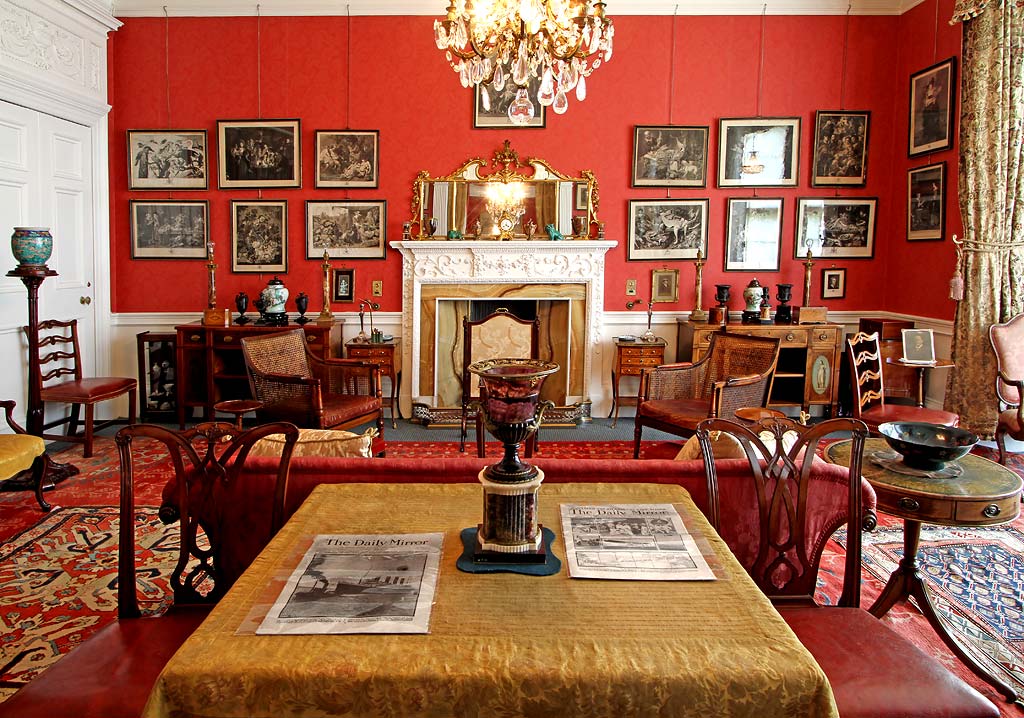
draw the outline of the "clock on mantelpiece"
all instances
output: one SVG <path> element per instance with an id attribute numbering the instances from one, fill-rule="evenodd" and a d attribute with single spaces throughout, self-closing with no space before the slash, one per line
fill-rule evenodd
<path id="1" fill-rule="evenodd" d="M 498 226 L 500 240 L 511 240 L 514 235 L 514 230 L 518 219 L 512 211 L 504 210 L 499 214 L 497 226 Z"/>

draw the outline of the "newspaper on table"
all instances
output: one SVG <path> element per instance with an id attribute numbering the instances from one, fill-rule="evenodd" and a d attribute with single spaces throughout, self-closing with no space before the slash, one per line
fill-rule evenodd
<path id="1" fill-rule="evenodd" d="M 262 634 L 424 633 L 428 633 L 430 615 L 437 582 L 443 537 L 442 533 L 423 534 L 357 535 L 317 535 L 256 632 Z"/>
<path id="2" fill-rule="evenodd" d="M 588 505 L 562 504 L 561 509 L 562 525 L 570 576 L 578 578 L 625 579 L 634 580 L 715 580 L 714 575 L 674 507 L 670 504 Z"/>

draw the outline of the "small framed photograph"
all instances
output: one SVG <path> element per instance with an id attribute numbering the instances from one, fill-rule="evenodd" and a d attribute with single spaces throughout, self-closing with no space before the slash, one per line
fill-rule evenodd
<path id="1" fill-rule="evenodd" d="M 652 271 L 652 292 L 651 299 L 652 303 L 665 303 L 678 301 L 679 269 L 662 269 Z"/>
<path id="2" fill-rule="evenodd" d="M 841 299 L 845 297 L 846 272 L 846 268 L 832 268 L 828 269 L 822 269 L 821 294 L 821 299 Z"/>
<path id="3" fill-rule="evenodd" d="M 375 130 L 317 130 L 316 135 L 316 164 L 315 187 L 320 188 L 377 188 L 379 178 L 379 132 Z"/>
<path id="4" fill-rule="evenodd" d="M 745 186 L 750 187 L 785 186 L 797 186 L 798 178 L 800 135 L 800 117 L 787 118 L 740 118 L 720 120 L 718 186 L 722 187 Z"/>
<path id="5" fill-rule="evenodd" d="M 575 183 L 574 208 L 577 210 L 588 210 L 590 198 L 589 195 L 589 187 L 588 183 L 582 182 Z"/>
<path id="6" fill-rule="evenodd" d="M 127 130 L 129 170 L 129 190 L 204 190 L 208 188 L 207 130 Z"/>
<path id="7" fill-rule="evenodd" d="M 265 188 L 297 188 L 301 186 L 300 158 L 300 122 L 297 118 L 277 120 L 218 120 L 219 166 L 219 188 L 224 189 Z"/>
<path id="8" fill-rule="evenodd" d="M 861 186 L 866 185 L 868 137 L 870 111 L 816 111 L 815 134 L 811 186 Z"/>
<path id="9" fill-rule="evenodd" d="M 794 259 L 805 258 L 809 249 L 813 257 L 832 258 L 873 258 L 874 249 L 875 225 L 877 198 L 798 198 L 796 237 L 794 244 Z"/>
<path id="10" fill-rule="evenodd" d="M 332 294 L 332 302 L 350 302 L 354 301 L 354 269 L 333 269 Z"/>
<path id="11" fill-rule="evenodd" d="M 474 85 L 473 96 L 474 109 L 473 118 L 473 128 L 498 129 L 545 128 L 545 107 L 536 100 L 540 79 L 531 75 L 527 83 L 527 89 L 535 110 L 535 116 L 524 125 L 514 125 L 508 115 L 508 110 L 517 93 L 518 88 L 514 82 L 508 81 L 500 92 L 490 87 L 485 89 L 478 85 Z"/>
<path id="12" fill-rule="evenodd" d="M 206 259 L 208 255 L 209 227 L 208 223 L 209 203 L 204 200 L 187 201 L 167 200 L 129 200 L 132 248 L 131 255 L 133 259 Z"/>
<path id="13" fill-rule="evenodd" d="M 241 273 L 287 272 L 287 200 L 232 200 L 231 205 L 232 235 L 232 272 Z"/>
<path id="14" fill-rule="evenodd" d="M 944 238 L 945 222 L 945 176 L 946 162 L 934 164 L 908 170 L 907 241 L 932 240 L 940 240 Z"/>
<path id="15" fill-rule="evenodd" d="M 903 347 L 903 362 L 913 364 L 930 364 L 935 363 L 934 338 L 932 329 L 902 329 Z"/>
<path id="16" fill-rule="evenodd" d="M 385 253 L 386 201 L 326 200 L 306 200 L 306 259 L 315 259 L 323 257 L 325 250 L 331 258 L 361 259 L 384 259 Z"/>
<path id="17" fill-rule="evenodd" d="M 658 200 L 629 200 L 629 234 L 627 252 L 627 260 L 645 260 L 696 259 L 698 250 L 707 258 L 708 218 L 709 199 L 684 200 L 680 199 L 662 199 Z"/>
<path id="18" fill-rule="evenodd" d="M 728 203 L 726 245 L 724 271 L 779 271 L 780 260 L 783 198 L 729 198 Z"/>
<path id="19" fill-rule="evenodd" d="M 952 57 L 910 76 L 910 110 L 908 155 L 912 157 L 919 155 L 951 148 L 953 144 L 953 123 L 956 94 L 956 57 Z"/>
<path id="20" fill-rule="evenodd" d="M 633 152 L 632 187 L 705 187 L 707 180 L 707 155 L 709 126 L 635 126 Z"/>

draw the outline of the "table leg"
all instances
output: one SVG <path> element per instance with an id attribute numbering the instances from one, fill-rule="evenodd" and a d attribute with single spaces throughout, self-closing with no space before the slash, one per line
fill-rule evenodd
<path id="1" fill-rule="evenodd" d="M 613 402 L 609 414 L 609 418 L 612 418 L 614 412 L 614 418 L 611 426 L 614 428 L 617 422 L 619 406 L 618 395 L 618 386 L 616 373 L 612 371 L 611 380 L 613 396 Z"/>
<path id="2" fill-rule="evenodd" d="M 876 601 L 868 611 L 880 619 L 898 601 L 911 597 L 915 598 L 921 612 L 938 635 L 952 652 L 973 672 L 994 687 L 1012 703 L 1018 699 L 1015 689 L 987 671 L 962 649 L 942 623 L 928 595 L 920 568 L 918 553 L 920 541 L 921 523 L 913 520 L 904 520 L 904 556 Z"/>
<path id="3" fill-rule="evenodd" d="M 925 367 L 923 366 L 916 367 L 918 375 L 917 400 L 917 406 L 922 409 L 925 405 L 924 401 L 925 393 L 924 387 L 925 371 Z"/>
<path id="4" fill-rule="evenodd" d="M 393 428 L 397 428 L 394 422 L 396 410 L 398 418 L 404 418 L 401 412 L 401 408 L 398 399 L 400 392 L 402 372 L 398 370 L 394 383 L 393 381 L 392 402 L 392 410 Z"/>

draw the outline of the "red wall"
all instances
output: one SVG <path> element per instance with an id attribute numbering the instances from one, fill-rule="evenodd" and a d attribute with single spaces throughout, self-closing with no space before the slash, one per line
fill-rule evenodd
<path id="1" fill-rule="evenodd" d="M 206 271 L 202 261 L 131 260 L 128 198 L 209 198 L 211 237 L 216 244 L 217 283 L 221 306 L 242 289 L 254 296 L 270 276 L 230 273 L 230 200 L 258 197 L 289 200 L 289 256 L 286 282 L 294 295 L 305 290 L 319 311 L 320 260 L 305 260 L 305 199 L 387 199 L 389 241 L 400 238 L 402 222 L 409 219 L 412 180 L 420 169 L 446 175 L 470 156 L 489 157 L 507 137 L 522 157 L 539 155 L 564 172 L 593 169 L 600 184 L 601 208 L 608 238 L 621 242 L 608 256 L 605 309 L 625 310 L 625 279 L 638 278 L 640 297 L 649 296 L 651 269 L 681 268 L 680 303 L 658 309 L 683 310 L 693 307 L 693 271 L 691 262 L 627 262 L 625 242 L 629 199 L 710 197 L 709 252 L 703 306 L 710 306 L 714 283 L 732 283 L 735 295 L 755 274 L 722 272 L 726 198 L 756 195 L 785 198 L 781 272 L 756 274 L 762 284 L 793 282 L 799 302 L 804 268 L 793 256 L 796 197 L 837 195 L 836 190 L 809 188 L 814 113 L 818 109 L 871 110 L 868 185 L 842 194 L 879 197 L 875 259 L 835 262 L 848 270 L 846 299 L 827 302 L 832 309 L 905 311 L 940 317 L 952 316 L 952 307 L 933 300 L 952 268 L 948 243 L 906 243 L 904 226 L 906 167 L 927 163 L 906 161 L 908 73 L 932 64 L 934 3 L 929 0 L 904 16 L 851 16 L 843 98 L 845 16 L 762 17 L 758 16 L 616 17 L 615 56 L 588 80 L 588 98 L 560 117 L 549 112 L 545 129 L 489 130 L 472 128 L 472 99 L 432 43 L 431 17 L 352 17 L 351 73 L 347 66 L 346 17 L 263 18 L 259 23 L 259 81 L 257 77 L 257 19 L 250 18 L 128 18 L 110 42 L 110 121 L 112 295 L 114 312 L 201 310 L 206 301 Z M 216 188 L 216 120 L 261 117 L 302 119 L 302 189 L 222 192 Z M 760 86 L 761 115 L 802 117 L 798 189 L 716 189 L 718 118 L 756 116 Z M 169 127 L 209 130 L 211 189 L 200 192 L 128 192 L 125 130 Z M 710 124 L 709 187 L 702 189 L 631 189 L 630 169 L 635 124 Z M 313 181 L 314 130 L 347 128 L 380 130 L 380 187 L 367 190 L 316 190 Z M 389 248 L 386 260 L 333 261 L 335 267 L 355 267 L 356 297 L 368 297 L 371 280 L 384 280 L 383 311 L 401 310 L 401 258 Z M 957 52 L 959 28 L 947 28 L 940 24 L 939 60 Z M 818 262 L 811 296 L 820 304 L 820 269 L 833 263 Z M 169 38 L 169 83 L 165 76 L 165 31 Z M 764 23 L 764 71 L 757 75 Z M 674 87 L 669 91 L 670 56 L 675 62 Z M 940 14 L 948 18 L 952 0 L 943 0 Z M 946 158 L 955 179 L 953 151 Z"/>

